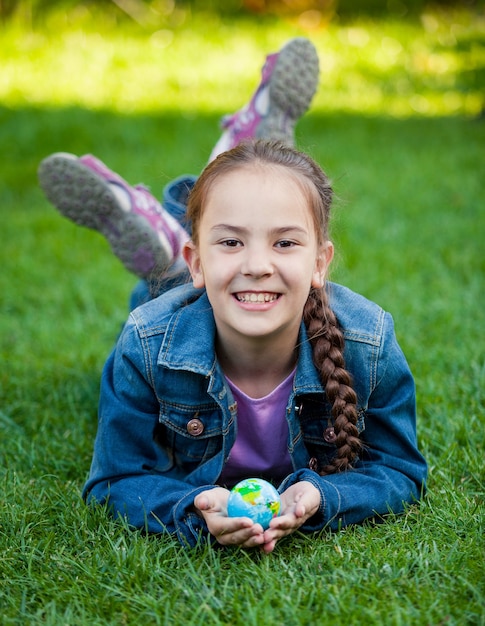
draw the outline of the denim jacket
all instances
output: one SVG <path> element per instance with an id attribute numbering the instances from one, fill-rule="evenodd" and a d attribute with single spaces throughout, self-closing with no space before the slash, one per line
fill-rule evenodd
<path id="1" fill-rule="evenodd" d="M 208 533 L 204 520 L 194 512 L 193 502 L 198 493 L 214 487 L 236 438 L 237 426 L 237 408 L 214 353 L 215 325 L 212 309 L 205 292 L 184 284 L 133 310 L 114 349 L 107 361 L 102 375 L 98 430 L 91 469 L 83 494 L 88 501 L 108 502 L 114 514 L 124 516 L 131 525 L 149 531 L 175 533 L 182 544 L 195 545 L 199 536 Z M 314 471 L 315 465 L 323 466 L 334 453 L 334 445 L 325 441 L 323 434 L 330 422 L 330 408 L 312 360 L 312 352 L 303 323 L 300 332 L 298 361 L 292 391 L 287 404 L 286 417 L 289 429 L 288 448 L 294 469 L 278 487 L 280 492 L 299 481 L 309 481 L 321 492 L 320 510 L 300 528 L 309 533 L 327 527 L 335 529 L 381 514 L 402 512 L 405 504 L 417 501 L 421 496 L 426 476 L 426 463 L 417 448 L 414 382 L 404 356 L 396 340 L 391 316 L 375 304 L 344 287 L 331 283 L 327 286 L 331 305 L 344 332 L 346 368 L 350 371 L 358 398 L 359 419 L 358 426 L 366 448 L 354 469 L 346 472 L 323 476 Z"/>

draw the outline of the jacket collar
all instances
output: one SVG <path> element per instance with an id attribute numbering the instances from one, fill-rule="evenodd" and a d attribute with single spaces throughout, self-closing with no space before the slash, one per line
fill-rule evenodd
<path id="1" fill-rule="evenodd" d="M 295 378 L 294 383 L 294 391 L 296 395 L 310 393 L 323 393 L 323 389 L 318 372 L 315 367 L 313 361 L 313 350 L 308 337 L 304 323 L 302 322 L 300 327 L 299 344 L 299 353 Z"/>
<path id="2" fill-rule="evenodd" d="M 213 372 L 216 364 L 215 350 L 214 349 L 216 328 L 211 306 L 205 292 L 201 296 L 186 306 L 182 306 L 173 314 L 168 323 L 158 358 L 158 364 L 174 369 L 186 370 L 206 376 Z"/>
<path id="3" fill-rule="evenodd" d="M 205 290 L 197 299 L 186 306 L 182 306 L 173 314 L 168 323 L 158 358 L 158 364 L 177 370 L 186 370 L 205 376 L 212 375 L 216 368 L 217 360 L 214 349 L 216 332 L 215 322 L 211 306 Z M 299 335 L 299 354 L 294 384 L 294 390 L 295 394 L 314 393 L 322 393 L 323 391 L 319 376 L 313 364 L 313 355 L 304 324 L 302 322 Z"/>

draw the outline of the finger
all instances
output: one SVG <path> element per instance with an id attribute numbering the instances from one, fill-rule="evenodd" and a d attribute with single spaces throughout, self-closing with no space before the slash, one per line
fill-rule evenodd
<path id="1" fill-rule="evenodd" d="M 211 508 L 210 505 L 209 499 L 206 495 L 202 494 L 200 494 L 194 499 L 194 503 L 195 507 L 202 511 L 205 511 Z"/>
<path id="2" fill-rule="evenodd" d="M 234 520 L 226 519 L 222 521 L 223 526 L 215 532 L 215 536 L 218 538 L 222 537 L 226 535 L 234 535 L 241 531 L 248 529 L 253 527 L 253 524 L 249 518 L 239 518 L 234 524 Z"/>
<path id="3" fill-rule="evenodd" d="M 273 518 L 270 522 L 269 529 L 274 530 L 291 530 L 298 527 L 301 523 L 301 519 L 296 516 L 294 512 L 293 512 Z"/>
<path id="4" fill-rule="evenodd" d="M 212 534 L 218 538 L 228 535 L 233 535 L 239 532 L 245 532 L 256 527 L 255 532 L 262 532 L 262 528 L 258 525 L 256 525 L 248 518 L 236 518 L 220 517 L 220 518 L 212 520 L 213 525 L 212 529 Z"/>
<path id="5" fill-rule="evenodd" d="M 274 551 L 277 541 L 276 539 L 272 540 L 273 541 L 263 543 L 261 546 L 261 551 L 265 553 L 265 554 L 269 554 Z"/>
<path id="6" fill-rule="evenodd" d="M 264 542 L 264 536 L 262 528 L 257 529 L 257 525 L 251 524 L 250 528 L 241 528 L 233 532 L 227 531 L 226 533 L 224 530 L 216 536 L 217 541 L 222 545 L 228 546 L 229 545 L 238 545 L 247 548 L 254 547 L 260 545 Z"/>
<path id="7" fill-rule="evenodd" d="M 298 502 L 295 507 L 294 514 L 296 518 L 304 518 L 306 514 L 306 509 L 305 505 L 301 502 Z"/>

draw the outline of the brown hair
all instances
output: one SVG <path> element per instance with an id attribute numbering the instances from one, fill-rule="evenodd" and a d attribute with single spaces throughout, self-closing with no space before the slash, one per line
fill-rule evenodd
<path id="1" fill-rule="evenodd" d="M 353 388 L 350 375 L 345 368 L 343 352 L 344 338 L 335 315 L 329 305 L 325 288 L 317 289 L 312 287 L 303 311 L 303 318 L 313 350 L 313 358 L 320 375 L 328 400 L 332 405 L 332 417 L 335 436 L 336 454 L 327 466 L 318 468 L 321 474 L 328 474 L 350 469 L 362 448 L 357 429 L 357 397 Z M 333 192 L 327 176 L 312 158 L 278 141 L 254 140 L 240 143 L 237 147 L 220 155 L 206 167 L 192 189 L 187 206 L 187 218 L 191 224 L 193 241 L 197 246 L 199 225 L 205 203 L 213 183 L 222 175 L 244 167 L 284 167 L 305 192 L 308 197 L 319 245 L 328 240 L 328 225 Z"/>

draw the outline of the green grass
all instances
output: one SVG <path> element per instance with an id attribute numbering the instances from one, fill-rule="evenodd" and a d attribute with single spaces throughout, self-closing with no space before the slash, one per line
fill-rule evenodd
<path id="1" fill-rule="evenodd" d="M 169 33 L 159 34 L 158 49 L 147 34 L 98 21 L 98 35 L 89 16 L 51 17 L 47 27 L 29 29 L 17 22 L 3 28 L 1 41 L 0 106 L 0 213 L 1 217 L 0 336 L 0 625 L 4 625 L 273 624 L 485 625 L 484 516 L 485 460 L 484 254 L 485 194 L 483 179 L 484 121 L 481 117 L 485 28 L 481 16 L 452 11 L 402 23 L 391 21 L 334 24 L 308 34 L 318 45 L 324 71 L 315 105 L 298 126 L 298 142 L 321 162 L 334 181 L 337 194 L 332 234 L 339 252 L 331 276 L 375 300 L 393 313 L 399 338 L 416 378 L 419 406 L 419 441 L 430 465 L 429 492 L 421 506 L 377 526 L 365 525 L 315 537 L 295 536 L 281 542 L 271 557 L 241 550 L 184 550 L 170 537 L 144 537 L 83 506 L 79 494 L 89 468 L 95 429 L 100 370 L 127 314 L 127 300 L 135 279 L 127 274 L 98 234 L 72 225 L 49 206 L 36 185 L 38 160 L 53 151 L 94 152 L 132 182 L 145 181 L 157 192 L 173 175 L 201 170 L 217 134 L 218 115 L 241 104 L 256 83 L 261 56 L 290 36 L 304 32 L 298 25 L 282 22 L 228 22 L 212 17 L 212 31 L 195 16 Z M 384 43 L 395 62 L 387 63 L 375 53 Z"/>

